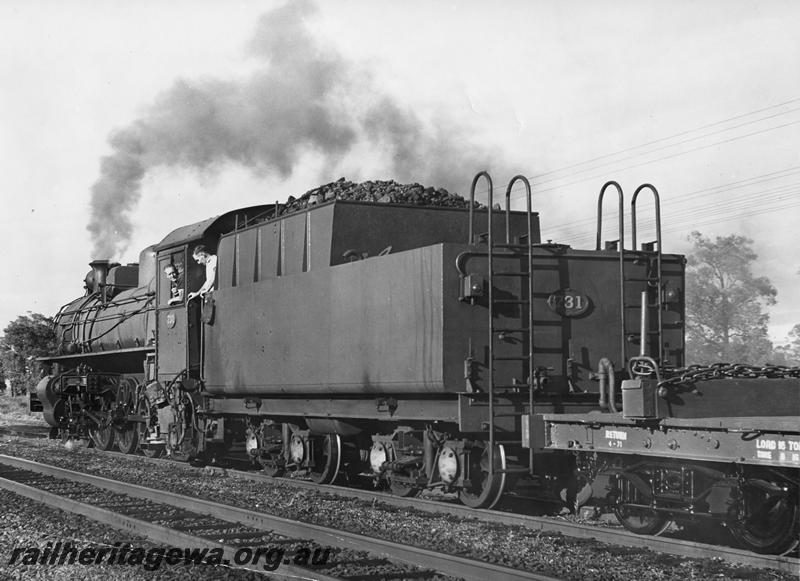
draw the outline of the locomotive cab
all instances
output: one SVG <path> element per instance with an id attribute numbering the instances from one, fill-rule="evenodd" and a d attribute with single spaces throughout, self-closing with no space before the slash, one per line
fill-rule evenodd
<path id="1" fill-rule="evenodd" d="M 159 347 L 156 357 L 154 375 L 148 379 L 168 384 L 178 379 L 190 380 L 196 382 L 202 380 L 202 336 L 201 315 L 203 308 L 202 299 L 187 300 L 189 293 L 200 288 L 205 280 L 205 267 L 192 259 L 192 252 L 195 247 L 202 244 L 212 253 L 216 252 L 220 235 L 252 220 L 262 218 L 275 209 L 272 204 L 241 209 L 176 229 L 155 246 L 157 267 L 156 276 L 156 334 Z M 178 275 L 172 280 L 164 273 L 169 269 Z"/>

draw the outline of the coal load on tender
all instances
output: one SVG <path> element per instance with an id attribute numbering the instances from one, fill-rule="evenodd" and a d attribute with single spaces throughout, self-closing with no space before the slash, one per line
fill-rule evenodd
<path id="1" fill-rule="evenodd" d="M 280 207 L 279 215 L 283 216 L 325 202 L 340 200 L 454 208 L 468 208 L 470 203 L 459 194 L 451 193 L 443 188 L 426 187 L 419 184 L 401 184 L 393 180 L 385 181 L 367 181 L 357 184 L 341 177 L 339 180 L 320 186 L 307 192 L 298 198 L 290 196 L 285 204 Z M 476 203 L 475 208 L 483 207 Z"/>

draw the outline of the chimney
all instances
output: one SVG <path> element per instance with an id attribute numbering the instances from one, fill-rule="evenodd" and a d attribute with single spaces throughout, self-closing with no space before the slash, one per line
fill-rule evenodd
<path id="1" fill-rule="evenodd" d="M 111 264 L 110 260 L 95 260 L 88 265 L 93 269 L 93 283 L 92 292 L 101 294 L 103 303 L 106 303 L 106 285 L 107 275 Z"/>

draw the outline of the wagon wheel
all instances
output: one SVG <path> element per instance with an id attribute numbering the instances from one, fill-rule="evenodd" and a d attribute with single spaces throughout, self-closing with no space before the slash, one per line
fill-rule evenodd
<path id="1" fill-rule="evenodd" d="M 119 420 L 116 437 L 118 449 L 125 454 L 134 454 L 137 448 L 139 440 L 138 435 L 138 424 L 127 420 L 128 415 L 136 412 L 137 406 L 137 384 L 135 380 L 131 378 L 124 378 L 118 386 L 116 407 Z"/>
<path id="2" fill-rule="evenodd" d="M 732 535 L 744 547 L 754 552 L 761 553 L 782 554 L 792 551 L 798 544 L 798 530 L 800 526 L 800 514 L 798 510 L 798 494 L 796 489 L 788 491 L 767 481 L 759 479 L 749 479 L 741 486 L 742 496 L 740 503 L 739 518 L 729 524 Z"/>
<path id="3" fill-rule="evenodd" d="M 648 535 L 659 535 L 665 531 L 671 523 L 671 519 L 667 516 L 654 510 L 647 508 L 623 504 L 614 508 L 615 516 L 625 529 L 637 534 Z"/>
<path id="4" fill-rule="evenodd" d="M 469 477 L 469 485 L 459 491 L 459 497 L 462 503 L 472 508 L 491 508 L 496 505 L 504 492 L 506 480 L 506 461 L 505 450 L 502 445 L 495 445 L 493 457 L 494 471 L 490 478 L 489 473 L 489 453 L 488 445 L 484 446 L 476 446 L 467 452 L 465 457 L 468 464 L 466 473 Z"/>
<path id="5" fill-rule="evenodd" d="M 632 499 L 635 503 L 629 503 L 618 501 L 614 509 L 615 516 L 624 528 L 634 533 L 644 535 L 659 535 L 665 531 L 671 523 L 671 518 L 666 515 L 648 507 L 652 500 L 652 495 L 644 493 L 644 484 L 640 483 L 639 488 L 621 473 L 618 477 L 618 485 L 625 488 L 623 498 Z M 636 480 L 639 476 L 631 475 L 632 479 Z M 642 478 L 642 482 L 647 482 L 647 478 Z"/>
<path id="6" fill-rule="evenodd" d="M 155 458 L 162 456 L 165 450 L 165 444 L 163 441 L 155 443 L 149 442 L 150 427 L 158 424 L 157 411 L 145 394 L 141 396 L 137 410 L 139 414 L 147 418 L 146 422 L 138 424 L 139 430 L 138 436 L 140 443 L 140 448 L 146 457 Z"/>
<path id="7" fill-rule="evenodd" d="M 339 471 L 341 456 L 341 437 L 337 434 L 328 434 L 323 437 L 309 437 L 310 459 L 309 473 L 312 480 L 318 484 L 328 484 L 334 481 Z"/>
<path id="8" fill-rule="evenodd" d="M 105 397 L 102 400 L 101 412 L 105 415 L 108 420 L 105 424 L 96 428 L 90 428 L 89 433 L 90 437 L 96 449 L 104 451 L 109 451 L 114 447 L 115 435 L 115 430 L 111 422 L 110 413 L 111 415 L 111 404 Z"/>

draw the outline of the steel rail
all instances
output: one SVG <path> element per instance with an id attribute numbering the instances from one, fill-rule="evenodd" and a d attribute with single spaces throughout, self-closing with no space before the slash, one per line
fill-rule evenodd
<path id="1" fill-rule="evenodd" d="M 306 481 L 283 478 L 276 478 L 262 474 L 217 467 L 194 468 L 184 465 L 189 469 L 197 471 L 205 470 L 257 482 L 279 483 L 310 490 L 373 501 L 377 500 L 393 506 L 417 509 L 424 512 L 437 513 L 506 525 L 521 526 L 535 531 L 558 533 L 574 538 L 593 539 L 599 542 L 616 545 L 645 548 L 658 552 L 692 558 L 722 559 L 727 562 L 761 568 L 769 568 L 792 573 L 800 572 L 800 558 L 771 555 L 763 555 L 732 547 L 657 536 L 640 535 L 621 529 L 611 529 L 590 525 L 553 520 L 552 518 L 532 516 L 485 509 L 474 509 L 458 504 L 419 498 L 404 498 L 377 491 L 363 490 L 336 485 L 319 485 Z M 174 461 L 164 459 L 135 456 L 153 464 L 174 465 Z M 95 453 L 118 457 L 119 453 L 95 450 Z"/>
<path id="2" fill-rule="evenodd" d="M 223 552 L 225 566 L 269 575 L 274 578 L 286 581 L 296 581 L 300 579 L 311 579 L 325 581 L 339 581 L 338 578 L 324 575 L 313 569 L 306 569 L 295 565 L 282 563 L 279 570 L 267 571 L 243 565 L 231 565 L 238 548 L 202 537 L 191 535 L 175 529 L 133 517 L 117 513 L 111 510 L 78 501 L 0 476 L 0 487 L 14 493 L 51 507 L 82 516 L 125 532 L 135 534 L 170 547 L 179 546 L 212 549 L 220 548 Z M 32 469 L 30 465 L 23 469 Z M 12 463 L 3 461 L 8 465 Z"/>
<path id="3" fill-rule="evenodd" d="M 446 575 L 476 581 L 484 581 L 488 579 L 506 579 L 510 581 L 557 581 L 557 578 L 442 553 L 312 524 L 294 521 L 284 518 L 159 490 L 78 472 L 5 455 L 0 455 L 0 464 L 6 465 L 76 482 L 88 484 L 113 492 L 164 504 L 231 522 L 269 531 L 291 538 L 309 539 L 319 544 L 366 552 L 418 567 L 431 569 Z M 33 494 L 43 499 L 46 495 L 41 491 L 0 477 L 0 487 L 24 486 L 31 489 Z M 90 518 L 104 510 L 84 504 L 74 511 Z M 72 506 L 75 501 L 69 500 L 63 505 Z M 140 521 L 142 527 L 151 524 Z M 131 530 L 126 523 L 125 530 Z"/>

